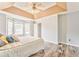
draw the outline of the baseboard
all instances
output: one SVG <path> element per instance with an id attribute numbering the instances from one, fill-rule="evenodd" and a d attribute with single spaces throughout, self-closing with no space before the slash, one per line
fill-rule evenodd
<path id="1" fill-rule="evenodd" d="M 59 42 L 48 41 L 50 40 L 43 40 L 46 41 L 57 45 L 58 43 Z"/>
<path id="2" fill-rule="evenodd" d="M 72 46 L 77 47 L 79 47 L 79 45 L 72 44 L 68 43 L 61 42 L 61 43 Z"/>
<path id="3" fill-rule="evenodd" d="M 79 45 L 72 44 L 66 43 L 61 42 L 64 44 L 72 46 L 79 47 Z M 59 42 L 48 41 L 50 40 L 44 40 L 46 41 L 57 45 L 58 43 Z"/>
<path id="4" fill-rule="evenodd" d="M 71 46 L 79 47 L 79 45 L 72 44 L 68 43 L 64 43 Z"/>

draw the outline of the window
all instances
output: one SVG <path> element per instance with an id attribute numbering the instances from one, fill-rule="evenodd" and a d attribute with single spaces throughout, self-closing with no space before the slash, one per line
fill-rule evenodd
<path id="1" fill-rule="evenodd" d="M 22 35 L 23 35 L 23 23 L 21 22 L 15 22 L 14 25 L 14 30 L 15 34 Z"/>
<path id="2" fill-rule="evenodd" d="M 30 23 L 25 23 L 25 35 L 29 35 L 30 33 Z"/>
<path id="3" fill-rule="evenodd" d="M 30 23 L 25 22 L 21 20 L 17 20 L 12 18 L 7 18 L 8 22 L 7 21 L 8 24 L 7 29 L 8 33 L 7 31 L 8 35 L 12 34 L 25 35 L 30 35 Z"/>
<path id="4" fill-rule="evenodd" d="M 10 20 L 8 20 L 8 34 L 13 34 L 13 22 Z"/>

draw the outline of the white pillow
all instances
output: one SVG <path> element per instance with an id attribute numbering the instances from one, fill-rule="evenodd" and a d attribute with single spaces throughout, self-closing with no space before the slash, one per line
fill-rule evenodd
<path id="1" fill-rule="evenodd" d="M 12 37 L 16 42 L 20 42 L 19 41 L 18 35 L 14 34 L 13 33 Z"/>

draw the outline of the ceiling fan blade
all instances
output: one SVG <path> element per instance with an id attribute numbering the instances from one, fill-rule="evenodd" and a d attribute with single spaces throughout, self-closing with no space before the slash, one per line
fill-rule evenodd
<path id="1" fill-rule="evenodd" d="M 39 8 L 43 8 L 47 6 L 42 3 L 38 3 L 37 6 Z"/>
<path id="2" fill-rule="evenodd" d="M 37 8 L 37 10 L 42 11 L 44 10 Z"/>
<path id="3" fill-rule="evenodd" d="M 37 9 L 41 11 L 45 10 L 41 7 L 36 7 L 36 9 Z"/>
<path id="4" fill-rule="evenodd" d="M 42 5 L 41 3 L 37 3 L 38 8 L 39 6 L 43 6 Z"/>
<path id="5" fill-rule="evenodd" d="M 33 5 L 33 2 L 29 2 L 24 5 L 27 7 L 31 7 L 32 9 Z"/>

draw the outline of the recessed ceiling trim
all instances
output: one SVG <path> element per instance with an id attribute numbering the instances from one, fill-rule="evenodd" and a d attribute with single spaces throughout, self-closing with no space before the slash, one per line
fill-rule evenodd
<path id="1" fill-rule="evenodd" d="M 61 12 L 63 12 L 67 10 L 66 5 L 66 3 L 57 3 L 56 5 L 51 7 L 44 11 L 40 12 L 39 13 L 35 15 L 35 19 L 41 18 L 44 17 L 55 14 Z"/>
<path id="2" fill-rule="evenodd" d="M 13 14 L 15 14 L 21 16 L 27 17 L 33 19 L 34 19 L 34 16 L 32 14 L 25 11 L 13 6 L 10 7 L 2 10 Z"/>
<path id="3" fill-rule="evenodd" d="M 67 10 L 67 3 L 65 2 L 58 2 L 55 4 L 62 8 L 66 10 Z"/>
<path id="4" fill-rule="evenodd" d="M 15 14 L 21 16 L 27 17 L 33 19 L 33 20 L 37 19 L 51 15 L 61 12 L 67 11 L 67 7 L 66 2 L 57 2 L 59 3 L 55 3 L 57 4 L 45 10 L 38 13 L 34 15 L 28 12 L 16 7 L 17 6 L 12 6 L 8 8 L 2 10 L 13 14 Z"/>

